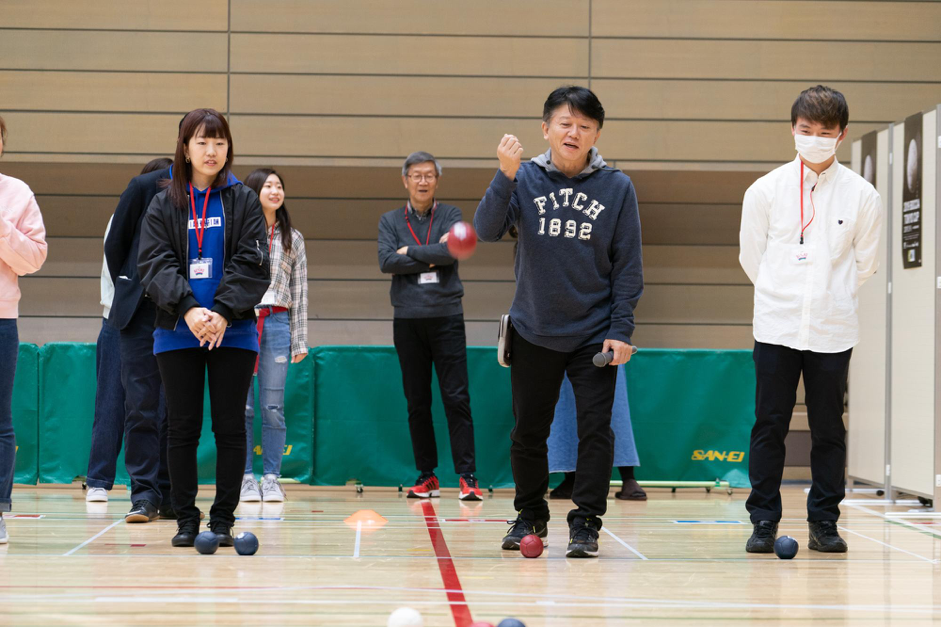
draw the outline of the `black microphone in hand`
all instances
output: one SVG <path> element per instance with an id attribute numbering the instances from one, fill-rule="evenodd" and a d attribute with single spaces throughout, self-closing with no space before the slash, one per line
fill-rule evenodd
<path id="1" fill-rule="evenodd" d="M 606 352 L 598 352 L 593 358 L 593 364 L 598 367 L 603 367 L 609 365 L 613 361 L 614 357 L 613 351 Z M 631 346 L 631 355 L 636 354 L 638 350 L 636 346 Z"/>

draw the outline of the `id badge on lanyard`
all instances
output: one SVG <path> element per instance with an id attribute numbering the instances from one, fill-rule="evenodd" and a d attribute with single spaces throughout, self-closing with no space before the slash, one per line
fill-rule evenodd
<path id="1" fill-rule="evenodd" d="M 203 242 L 206 226 L 206 216 L 209 199 L 209 196 L 212 190 L 211 185 L 207 190 L 205 195 L 201 221 L 197 217 L 195 202 L 195 196 L 192 183 L 189 184 L 194 229 L 197 241 L 198 255 L 197 259 L 191 259 L 189 263 L 189 280 L 212 278 L 212 258 L 202 258 L 202 250 Z"/>
<path id="2" fill-rule="evenodd" d="M 200 258 L 198 259 L 191 259 L 189 263 L 189 280 L 200 279 L 207 279 L 212 278 L 212 258 Z"/>

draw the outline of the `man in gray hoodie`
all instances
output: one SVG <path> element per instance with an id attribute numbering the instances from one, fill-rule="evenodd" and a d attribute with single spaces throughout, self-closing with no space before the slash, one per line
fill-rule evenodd
<path id="1" fill-rule="evenodd" d="M 544 104 L 542 130 L 551 148 L 545 153 L 521 165 L 522 146 L 515 136 L 505 135 L 498 148 L 500 167 L 478 208 L 474 221 L 480 240 L 497 242 L 512 225 L 519 230 L 519 249 L 515 264 L 517 289 L 510 313 L 516 333 L 513 343 L 511 378 L 515 424 L 511 437 L 511 462 L 516 488 L 517 519 L 503 541 L 504 550 L 518 550 L 521 538 L 532 533 L 546 540 L 549 509 L 544 496 L 548 486 L 547 442 L 564 372 L 569 376 L 576 399 L 579 443 L 573 498 L 576 507 L 568 515 L 570 538 L 567 557 L 597 557 L 601 516 L 605 513 L 613 460 L 613 433 L 610 426 L 616 379 L 616 367 L 597 368 L 592 361 L 597 352 L 611 352 L 613 367 L 630 360 L 635 307 L 643 291 L 640 224 L 636 196 L 629 176 L 606 165 L 595 147 L 604 119 L 604 110 L 594 93 L 585 88 L 572 86 L 554 90 Z"/>
<path id="2" fill-rule="evenodd" d="M 438 497 L 440 493 L 439 481 L 435 474 L 438 459 L 431 412 L 431 396 L 432 365 L 437 370 L 441 395 L 448 421 L 455 472 L 459 475 L 459 499 L 464 500 L 482 500 L 482 495 L 475 477 L 475 446 L 470 406 L 466 354 L 466 339 L 462 305 L 463 289 L 458 273 L 458 262 L 449 254 L 446 242 L 450 228 L 462 218 L 460 208 L 438 203 L 434 197 L 442 169 L 430 153 L 416 152 L 407 157 L 402 170 L 402 179 L 409 196 L 406 205 L 382 215 L 379 224 L 378 253 L 381 272 L 393 274 L 390 295 L 394 309 L 393 336 L 402 371 L 404 390 L 408 405 L 409 428 L 419 477 L 407 495 L 412 498 Z"/>

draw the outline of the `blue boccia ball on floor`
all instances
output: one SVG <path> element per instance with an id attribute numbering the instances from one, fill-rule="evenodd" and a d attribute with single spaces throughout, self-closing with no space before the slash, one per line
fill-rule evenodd
<path id="1" fill-rule="evenodd" d="M 211 531 L 205 531 L 198 534 L 194 543 L 196 550 L 201 554 L 214 554 L 220 546 L 220 539 L 218 535 Z"/>
<path id="2" fill-rule="evenodd" d="M 499 623 L 496 627 L 526 627 L 524 623 L 514 618 L 506 618 Z"/>
<path id="3" fill-rule="evenodd" d="M 774 551 L 778 558 L 783 559 L 792 559 L 798 552 L 799 548 L 799 544 L 794 538 L 787 536 L 782 536 L 777 538 L 774 544 Z"/>
<path id="4" fill-rule="evenodd" d="M 257 551 L 259 547 L 259 543 L 257 537 L 250 532 L 242 532 L 237 535 L 234 540 L 234 543 L 236 551 L 239 555 L 254 555 Z"/>

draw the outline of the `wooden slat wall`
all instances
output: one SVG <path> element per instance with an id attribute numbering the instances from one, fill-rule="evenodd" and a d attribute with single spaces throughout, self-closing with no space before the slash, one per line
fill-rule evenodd
<path id="1" fill-rule="evenodd" d="M 562 83 L 590 85 L 605 103 L 607 119 L 599 146 L 606 160 L 633 176 L 641 204 L 647 292 L 638 310 L 637 343 L 644 346 L 738 348 L 751 346 L 751 289 L 736 260 L 741 194 L 756 177 L 794 156 L 788 129 L 790 103 L 801 89 L 821 81 L 845 92 L 851 107 L 851 132 L 839 154 L 847 162 L 851 139 L 941 101 L 941 34 L 941 2 L 758 0 L 483 0 L 471 4 L 373 0 L 203 0 L 142 0 L 131 5 L 115 0 L 4 0 L 0 15 L 0 111 L 11 130 L 0 171 L 27 181 L 37 193 L 50 236 L 50 260 L 38 276 L 25 278 L 21 336 L 28 341 L 93 340 L 99 325 L 97 287 L 103 229 L 127 181 L 147 159 L 172 153 L 178 120 L 189 109 L 207 105 L 229 114 L 235 137 L 237 174 L 244 176 L 253 165 L 274 164 L 284 173 L 293 218 L 309 240 L 312 343 L 392 343 L 386 280 L 375 265 L 376 220 L 404 199 L 396 164 L 413 149 L 430 150 L 444 160 L 441 200 L 458 205 L 469 220 L 493 173 L 495 145 L 505 131 L 520 135 L 528 157 L 545 149 L 538 123 L 545 94 Z M 481 245 L 477 256 L 462 265 L 470 344 L 494 344 L 493 320 L 512 298 L 512 244 Z"/>

